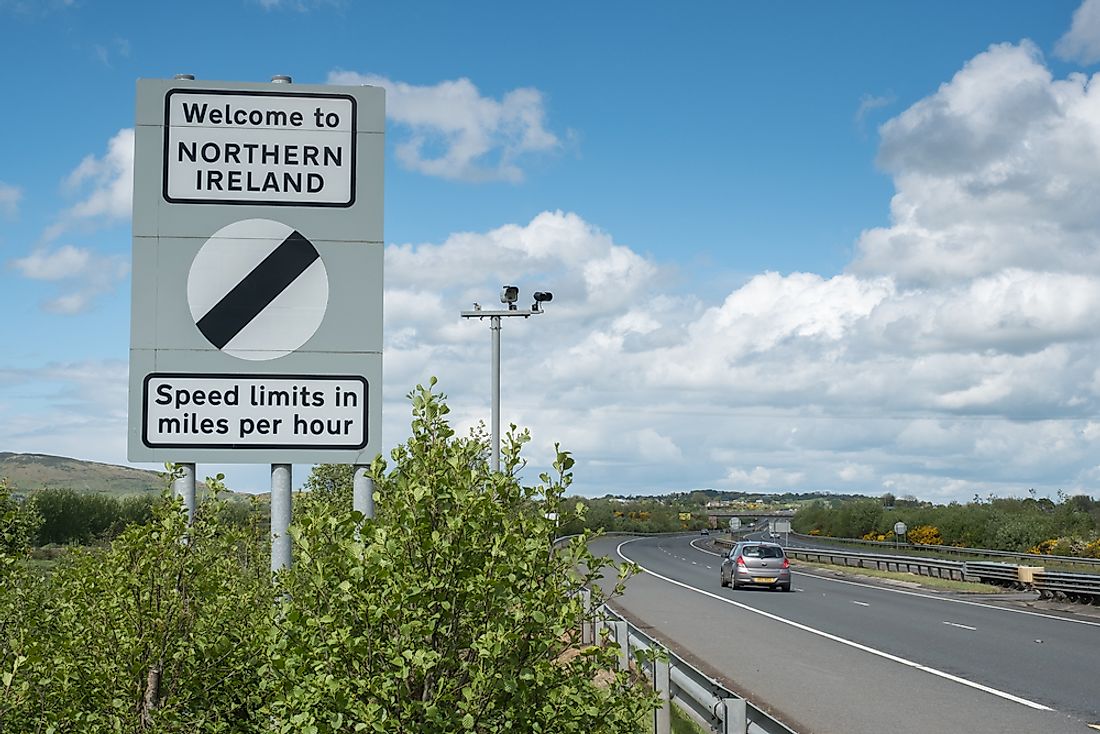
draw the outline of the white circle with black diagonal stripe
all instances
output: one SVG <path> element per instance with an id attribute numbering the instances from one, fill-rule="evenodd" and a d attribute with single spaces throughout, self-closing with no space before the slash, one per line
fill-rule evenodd
<path id="1" fill-rule="evenodd" d="M 199 250 L 194 259 L 188 276 L 187 295 L 190 311 L 199 330 L 212 345 L 226 353 L 242 359 L 260 361 L 278 358 L 296 350 L 312 337 L 323 320 L 328 302 L 329 288 L 327 272 L 316 248 L 308 239 L 288 225 L 270 219 L 249 219 L 232 223 L 215 232 Z"/>

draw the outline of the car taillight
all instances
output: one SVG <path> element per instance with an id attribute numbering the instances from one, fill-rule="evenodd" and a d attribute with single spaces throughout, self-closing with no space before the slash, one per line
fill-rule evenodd
<path id="1" fill-rule="evenodd" d="M 742 568 L 746 568 L 747 567 L 743 557 L 742 556 L 738 556 L 736 562 L 738 566 Z"/>
<path id="2" fill-rule="evenodd" d="M 783 561 L 782 566 L 785 569 L 789 568 L 790 564 L 789 563 L 789 559 L 785 557 L 784 557 Z"/>

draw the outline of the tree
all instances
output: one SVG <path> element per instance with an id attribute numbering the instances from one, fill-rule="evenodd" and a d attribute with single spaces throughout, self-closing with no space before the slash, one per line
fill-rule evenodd
<path id="1" fill-rule="evenodd" d="M 631 732 L 654 699 L 617 669 L 613 650 L 579 646 L 578 624 L 585 613 L 578 590 L 599 580 L 610 561 L 590 555 L 585 538 L 578 538 L 556 553 L 551 550 L 556 524 L 551 514 L 568 515 L 563 496 L 571 480 L 572 457 L 559 450 L 553 477 L 544 473 L 538 486 L 524 487 L 516 476 L 527 433 L 509 432 L 502 448 L 503 472 L 490 472 L 482 437 L 457 438 L 448 423 L 444 396 L 432 391 L 434 381 L 410 394 L 413 405 L 412 438 L 392 452 L 393 469 L 380 459 L 369 469 L 376 486 L 377 521 L 365 521 L 356 513 L 307 513 L 293 529 L 297 563 L 280 581 L 286 604 L 270 637 L 270 662 L 264 676 L 273 686 L 267 693 L 278 732 L 343 732 L 365 723 L 371 730 L 390 732 Z"/>
<path id="2" fill-rule="evenodd" d="M 105 549 L 73 550 L 48 578 L 22 572 L 11 584 L 0 584 L 0 732 L 21 732 L 247 732 L 263 730 L 257 664 L 262 658 L 274 600 L 267 554 L 247 529 L 222 525 L 219 499 L 202 502 L 190 528 L 179 501 L 157 504 L 150 524 L 131 525 Z M 217 488 L 222 477 L 207 482 Z"/>

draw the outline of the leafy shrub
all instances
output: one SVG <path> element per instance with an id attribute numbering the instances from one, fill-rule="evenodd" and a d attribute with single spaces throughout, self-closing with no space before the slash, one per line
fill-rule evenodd
<path id="1" fill-rule="evenodd" d="M 456 437 L 446 420 L 448 409 L 442 396 L 420 386 L 413 394 L 412 438 L 392 452 L 393 470 L 379 459 L 372 465 L 378 520 L 363 522 L 358 514 L 324 512 L 329 499 L 319 495 L 293 532 L 298 561 L 280 581 L 287 602 L 269 637 L 268 696 L 278 732 L 341 732 L 360 722 L 379 732 L 633 732 L 641 715 L 653 705 L 652 695 L 636 687 L 617 667 L 614 650 L 578 646 L 578 623 L 584 614 L 578 589 L 599 579 L 609 562 L 592 556 L 583 537 L 558 552 L 550 551 L 556 525 L 551 513 L 564 513 L 563 493 L 571 481 L 572 457 L 559 450 L 553 477 L 544 473 L 538 487 L 523 487 L 515 476 L 527 433 L 506 435 L 502 452 L 503 473 L 490 473 L 482 439 Z M 331 493 L 340 494 L 350 485 L 347 476 L 328 476 L 320 481 Z M 606 685 L 593 684 L 598 673 Z"/>
<path id="2" fill-rule="evenodd" d="M 926 525 L 922 525 L 908 530 L 906 536 L 909 542 L 913 544 L 926 545 L 943 545 L 943 540 L 937 527 Z"/>
<path id="3" fill-rule="evenodd" d="M 155 505 L 149 523 L 130 525 L 105 548 L 72 551 L 50 575 L 29 574 L 4 545 L 0 552 L 0 729 L 4 734 L 132 732 L 241 734 L 359 732 L 596 733 L 633 732 L 656 698 L 617 666 L 617 650 L 578 644 L 579 624 L 587 612 L 577 591 L 590 584 L 597 604 L 605 597 L 598 584 L 608 569 L 609 559 L 592 557 L 584 537 L 554 551 L 555 514 L 569 515 L 562 496 L 571 481 L 572 457 L 559 450 L 553 476 L 544 473 L 537 487 L 523 487 L 516 476 L 527 434 L 509 433 L 502 454 L 505 472 L 490 473 L 484 437 L 456 438 L 446 420 L 447 406 L 430 388 L 413 392 L 412 439 L 392 452 L 392 469 L 379 459 L 370 469 L 377 488 L 378 519 L 367 521 L 351 510 L 340 471 L 296 507 L 296 563 L 272 582 L 265 532 L 232 519 L 217 497 L 202 503 L 190 528 L 178 500 Z M 0 492 L 0 532 L 15 524 Z M 611 581 L 617 592 L 626 569 Z M 222 477 L 207 482 L 219 490 Z"/>

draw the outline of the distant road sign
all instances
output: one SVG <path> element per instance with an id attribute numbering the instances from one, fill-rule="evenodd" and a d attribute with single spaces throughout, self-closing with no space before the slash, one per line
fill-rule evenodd
<path id="1" fill-rule="evenodd" d="M 731 531 L 735 531 L 741 529 L 741 522 L 740 518 L 734 517 L 729 518 L 729 527 Z"/>
<path id="2" fill-rule="evenodd" d="M 907 531 L 907 525 L 903 522 L 899 521 L 894 524 L 894 532 L 896 536 L 901 536 L 905 535 Z"/>

